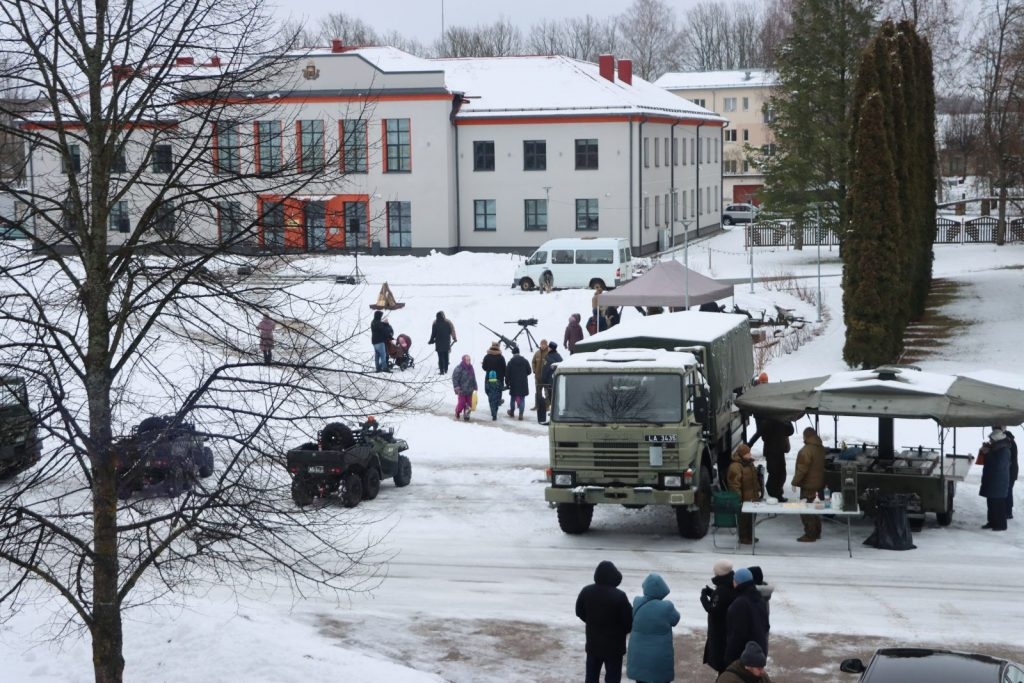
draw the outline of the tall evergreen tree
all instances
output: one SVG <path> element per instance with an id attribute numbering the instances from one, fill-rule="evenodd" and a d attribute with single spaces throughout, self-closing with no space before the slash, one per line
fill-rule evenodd
<path id="1" fill-rule="evenodd" d="M 842 225 L 843 201 L 847 191 L 849 147 L 854 82 L 861 53 L 871 37 L 879 4 L 878 0 L 795 0 L 792 6 L 792 29 L 777 56 L 778 84 L 769 106 L 777 153 L 760 158 L 766 174 L 765 203 L 776 210 L 801 214 L 810 202 L 828 202 L 822 214 Z"/>

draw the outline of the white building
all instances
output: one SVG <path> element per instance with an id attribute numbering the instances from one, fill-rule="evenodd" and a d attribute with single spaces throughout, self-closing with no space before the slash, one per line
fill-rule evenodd
<path id="1" fill-rule="evenodd" d="M 161 210 L 163 233 L 207 241 L 224 240 L 255 220 L 258 247 L 309 250 L 380 246 L 407 252 L 474 250 L 530 250 L 549 238 L 572 236 L 626 237 L 640 254 L 720 224 L 722 118 L 632 75 L 631 62 L 604 56 L 599 65 L 553 56 L 476 59 L 422 59 L 389 47 L 348 48 L 335 41 L 331 48 L 293 58 L 280 72 L 263 76 L 245 92 L 231 92 L 213 120 L 196 120 L 187 101 L 176 103 L 177 115 L 134 135 L 134 148 L 121 163 L 126 178 L 142 167 L 145 171 L 111 222 L 112 242 L 130 233 L 144 212 Z M 32 162 L 34 187 L 67 185 L 59 154 L 36 150 Z M 179 174 L 188 191 L 177 198 L 159 194 L 167 172 Z M 186 196 L 210 197 L 206 210 L 180 215 Z M 220 62 L 195 65 L 180 57 L 182 70 L 222 72 Z M 208 105 L 213 83 L 191 85 Z M 33 121 L 42 130 L 51 122 Z"/>

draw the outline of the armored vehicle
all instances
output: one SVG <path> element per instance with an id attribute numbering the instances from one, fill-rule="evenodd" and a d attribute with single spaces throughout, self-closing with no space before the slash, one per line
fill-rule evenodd
<path id="1" fill-rule="evenodd" d="M 408 449 L 407 441 L 394 437 L 393 429 L 383 430 L 371 416 L 355 432 L 342 423 L 331 423 L 318 433 L 318 443 L 308 442 L 286 453 L 286 466 L 292 477 L 291 491 L 294 502 L 301 507 L 311 504 L 315 498 L 329 496 L 340 491 L 342 505 L 353 508 L 362 501 L 376 498 L 380 490 L 382 479 L 392 478 L 396 487 L 405 487 L 411 482 L 411 464 L 409 458 L 401 453 Z"/>
<path id="2" fill-rule="evenodd" d="M 38 435 L 38 421 L 29 404 L 26 384 L 24 378 L 13 376 L 0 377 L 0 479 L 11 477 L 31 467 L 40 460 L 42 442 Z"/>
<path id="3" fill-rule="evenodd" d="M 115 442 L 113 446 L 113 454 L 118 466 L 119 487 L 118 494 L 120 498 L 127 499 L 137 494 L 149 497 L 160 496 L 176 496 L 191 489 L 198 479 L 209 477 L 215 468 L 212 450 L 204 445 L 206 438 L 189 422 L 176 422 L 173 416 L 154 416 L 142 420 L 132 431 L 130 435 Z"/>
<path id="4" fill-rule="evenodd" d="M 560 363 L 554 374 L 549 439 L 551 484 L 545 491 L 545 499 L 556 509 L 559 524 L 564 533 L 579 534 L 589 530 L 595 505 L 614 504 L 637 509 L 649 505 L 668 505 L 674 509 L 679 533 L 686 538 L 703 538 L 709 527 L 712 486 L 716 466 L 725 467 L 742 438 L 745 422 L 734 404 L 735 397 L 749 387 L 753 374 L 753 352 L 747 317 L 739 315 L 690 311 L 650 316 L 619 325 L 577 343 L 576 353 Z"/>

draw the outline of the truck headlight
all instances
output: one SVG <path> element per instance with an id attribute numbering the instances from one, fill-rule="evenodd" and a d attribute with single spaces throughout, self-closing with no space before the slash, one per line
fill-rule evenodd
<path id="1" fill-rule="evenodd" d="M 669 488 L 680 488 L 682 485 L 682 477 L 679 475 L 667 475 L 663 477 L 663 483 L 664 487 Z"/>
<path id="2" fill-rule="evenodd" d="M 553 474 L 553 482 L 554 486 L 567 487 L 572 487 L 574 478 L 573 473 L 557 472 Z"/>

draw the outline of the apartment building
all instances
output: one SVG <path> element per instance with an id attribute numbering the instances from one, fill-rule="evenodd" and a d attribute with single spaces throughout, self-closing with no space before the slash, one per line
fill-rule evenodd
<path id="1" fill-rule="evenodd" d="M 295 56 L 226 97 L 217 83 L 227 67 L 214 59 L 197 65 L 189 56 L 177 59 L 188 78 L 179 89 L 192 94 L 174 101 L 174 115 L 136 124 L 118 167 L 133 183 L 111 218 L 111 240 L 129 239 L 143 215 L 159 215 L 160 236 L 210 242 L 229 241 L 247 226 L 255 226 L 249 248 L 311 251 L 373 247 L 401 253 L 471 250 L 531 250 L 547 239 L 567 236 L 626 237 L 636 253 L 646 253 L 718 225 L 721 172 L 720 140 L 725 119 L 632 75 L 631 62 L 604 55 L 597 65 L 554 55 L 481 59 L 422 59 L 390 47 L 350 48 L 335 40 L 330 48 Z M 68 157 L 79 173 L 90 163 L 77 148 L 67 156 L 37 148 L 32 161 L 34 188 L 66 194 Z M 53 122 L 36 118 L 27 125 L 52 133 Z M 161 183 L 168 175 L 180 174 L 180 182 Z M 212 117 L 208 103 L 221 97 Z M 184 188 L 169 197 L 167 185 Z"/>
<path id="2" fill-rule="evenodd" d="M 722 164 L 722 206 L 736 202 L 757 202 L 756 194 L 764 184 L 764 176 L 750 161 L 748 149 L 761 151 L 769 155 L 774 153 L 774 143 L 769 126 L 773 113 L 769 105 L 770 95 L 776 81 L 774 72 L 758 69 L 735 71 L 679 72 L 666 73 L 656 81 L 656 85 L 701 107 L 718 113 L 729 122 L 722 132 L 723 139 Z"/>

